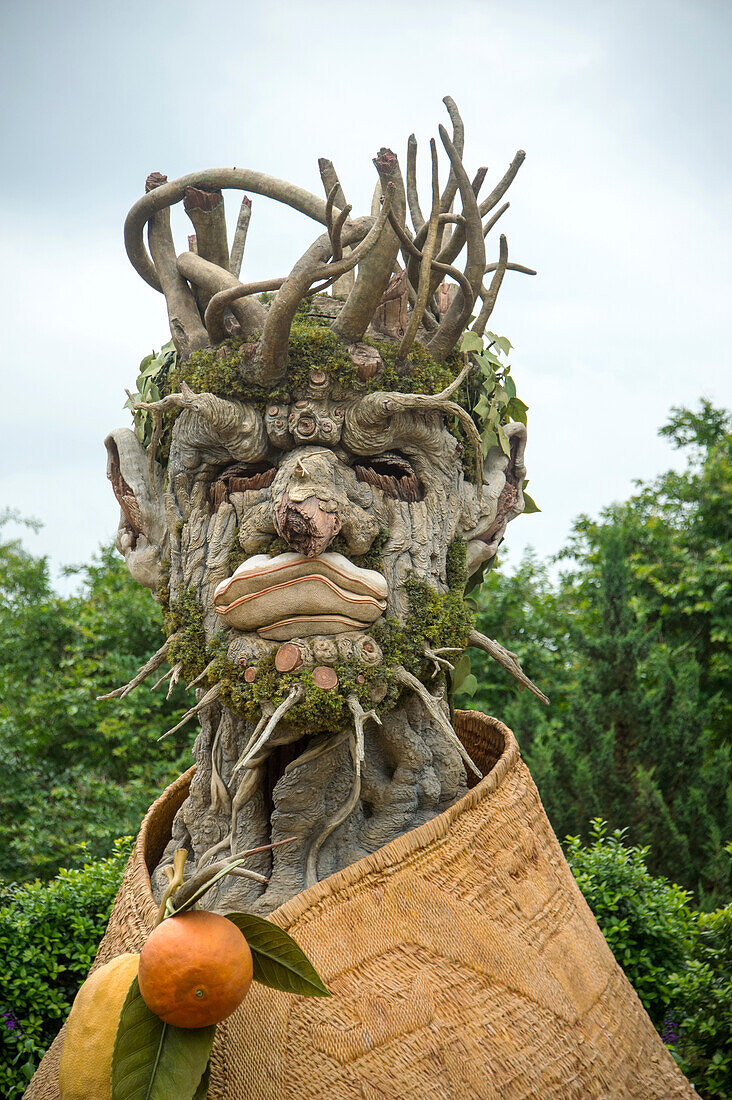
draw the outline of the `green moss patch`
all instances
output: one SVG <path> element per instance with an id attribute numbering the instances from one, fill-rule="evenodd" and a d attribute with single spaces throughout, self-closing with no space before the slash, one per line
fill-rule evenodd
<path id="1" fill-rule="evenodd" d="M 182 661 L 182 674 L 185 682 L 189 682 L 197 677 L 208 664 L 203 610 L 191 588 L 171 601 L 164 619 L 167 636 L 176 635 L 170 647 L 167 659 L 171 665 Z"/>
<path id="2" fill-rule="evenodd" d="M 462 365 L 460 355 L 454 354 L 443 364 L 437 364 L 421 345 L 415 344 L 406 363 L 396 364 L 397 345 L 384 341 L 371 341 L 385 363 L 380 373 L 366 382 L 360 382 L 346 347 L 331 329 L 312 316 L 298 313 L 290 329 L 288 372 L 281 384 L 273 388 L 258 385 L 251 380 L 252 366 L 256 350 L 256 340 L 246 341 L 240 338 L 227 339 L 214 349 L 197 350 L 186 361 L 177 361 L 167 374 L 162 391 L 167 394 L 179 391 L 181 382 L 185 382 L 196 392 L 209 392 L 220 396 L 249 402 L 262 409 L 269 403 L 290 401 L 292 392 L 308 388 L 312 371 L 324 371 L 337 386 L 359 392 L 390 390 L 407 393 L 434 394 L 448 386 Z"/>

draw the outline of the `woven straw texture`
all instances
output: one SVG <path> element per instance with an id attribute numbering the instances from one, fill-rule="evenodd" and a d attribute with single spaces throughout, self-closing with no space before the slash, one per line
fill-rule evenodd
<path id="1" fill-rule="evenodd" d="M 293 997 L 255 985 L 239 1010 L 217 1029 L 209 1100 L 467 1100 L 597 1100 L 690 1098 L 697 1095 L 680 1073 L 614 959 L 569 870 L 511 732 L 497 720 L 472 712 L 457 712 L 456 729 L 486 777 L 450 810 L 293 898 L 270 917 L 295 936 L 335 995 L 327 1000 Z M 94 966 L 125 951 L 140 950 L 156 914 L 148 877 L 169 838 L 172 819 L 186 795 L 192 771 L 178 779 L 151 808 L 142 826 Z M 44 1058 L 27 1091 L 25 1100 L 59 1100 L 57 1080 L 63 1030 Z"/>

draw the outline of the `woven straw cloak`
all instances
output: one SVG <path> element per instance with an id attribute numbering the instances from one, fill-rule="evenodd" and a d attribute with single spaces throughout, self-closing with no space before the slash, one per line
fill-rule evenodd
<path id="1" fill-rule="evenodd" d="M 535 1100 L 673 1100 L 697 1096 L 677 1068 L 608 947 L 569 870 L 511 732 L 497 720 L 472 712 L 456 713 L 456 730 L 486 776 L 453 808 L 290 900 L 270 916 L 300 943 L 335 996 L 328 999 L 296 998 L 255 984 L 239 1010 L 219 1027 L 213 1053 L 210 1100 Z M 169 787 L 145 817 L 94 966 L 123 952 L 139 950 L 152 927 L 157 908 L 150 892 L 149 868 L 156 866 L 192 776 L 191 770 Z M 26 1093 L 26 1100 L 58 1100 L 58 1069 L 63 1029 L 43 1060 Z"/>

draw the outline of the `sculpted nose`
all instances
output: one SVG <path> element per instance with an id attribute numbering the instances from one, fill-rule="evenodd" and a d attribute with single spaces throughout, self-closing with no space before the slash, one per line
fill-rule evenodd
<path id="1" fill-rule="evenodd" d="M 287 542 L 291 548 L 307 557 L 315 557 L 322 553 L 341 529 L 341 522 L 336 513 L 323 511 L 318 496 L 312 495 L 303 500 L 293 500 L 286 491 L 274 513 L 275 525 L 279 533 Z"/>

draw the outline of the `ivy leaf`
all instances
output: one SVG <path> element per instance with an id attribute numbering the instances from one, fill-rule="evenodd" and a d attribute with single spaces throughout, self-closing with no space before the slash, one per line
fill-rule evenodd
<path id="1" fill-rule="evenodd" d="M 505 355 L 514 347 L 506 337 L 499 336 L 495 333 L 486 331 L 484 335 L 489 344 L 496 344 Z"/>
<path id="2" fill-rule="evenodd" d="M 483 562 L 469 578 L 465 590 L 466 594 L 474 591 L 480 587 L 483 582 L 486 569 L 487 563 Z"/>
<path id="3" fill-rule="evenodd" d="M 496 431 L 499 443 L 504 454 L 508 457 L 510 457 L 510 444 L 502 425 L 498 424 L 496 426 Z"/>
<path id="4" fill-rule="evenodd" d="M 541 510 L 530 495 L 524 492 L 523 495 L 525 505 L 524 514 L 540 513 Z"/>
<path id="5" fill-rule="evenodd" d="M 508 375 L 506 375 L 503 382 L 504 387 L 508 396 L 509 400 L 516 398 L 516 385 L 514 380 Z"/>
<path id="6" fill-rule="evenodd" d="M 451 683 L 453 691 L 462 690 L 461 686 L 471 673 L 471 663 L 469 655 L 464 653 L 456 663 L 454 669 L 451 674 Z"/>
<path id="7" fill-rule="evenodd" d="M 497 433 L 491 430 L 487 430 L 481 434 L 482 450 L 484 459 L 486 457 L 491 448 L 498 445 L 498 438 Z"/>
<path id="8" fill-rule="evenodd" d="M 509 401 L 507 408 L 508 415 L 514 420 L 526 424 L 527 418 L 528 406 L 522 400 L 514 395 Z"/>
<path id="9" fill-rule="evenodd" d="M 182 1100 L 191 1100 L 202 1095 L 200 1089 L 206 1070 L 216 1030 L 215 1026 L 197 1029 L 183 1029 L 166 1024 L 148 1008 L 141 996 L 136 977 L 131 985 L 121 1011 L 113 1052 L 111 1070 L 111 1100 Z"/>
<path id="10" fill-rule="evenodd" d="M 460 693 L 473 697 L 479 686 L 476 676 L 471 673 L 463 680 L 459 687 Z"/>
<path id="11" fill-rule="evenodd" d="M 331 996 L 330 992 L 324 984 L 310 961 L 295 941 L 282 929 L 265 919 L 248 913 L 237 912 L 225 914 L 243 933 L 251 949 L 254 967 L 254 980 L 277 990 L 307 996 Z"/>
<path id="12" fill-rule="evenodd" d="M 473 411 L 476 415 L 482 419 L 487 415 L 490 409 L 490 406 L 485 394 L 482 393 Z"/>
<path id="13" fill-rule="evenodd" d="M 502 369 L 503 365 L 498 357 L 493 352 L 486 348 L 481 354 L 477 356 L 478 362 L 484 365 L 492 365 Z"/>
<path id="14" fill-rule="evenodd" d="M 474 352 L 481 352 L 483 349 L 483 338 L 474 332 L 469 330 L 464 333 L 461 339 L 460 346 L 460 350 L 465 353 Z"/>

